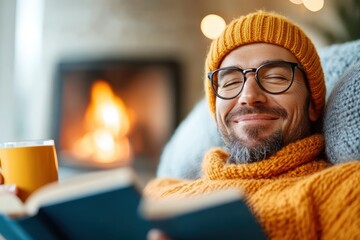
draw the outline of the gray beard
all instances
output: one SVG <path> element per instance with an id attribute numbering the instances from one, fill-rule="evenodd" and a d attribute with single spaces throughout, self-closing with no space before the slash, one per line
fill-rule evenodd
<path id="1" fill-rule="evenodd" d="M 227 163 L 241 164 L 257 162 L 265 159 L 274 154 L 278 151 L 284 146 L 282 137 L 281 130 L 275 132 L 270 136 L 266 139 L 260 140 L 258 145 L 251 147 L 247 147 L 244 142 L 244 141 L 237 138 L 232 134 L 228 134 L 231 136 L 224 137 L 223 135 L 223 139 L 226 144 L 226 148 L 230 155 Z M 248 131 L 249 136 L 256 138 L 259 133 L 262 130 L 258 128 L 254 129 Z"/>
<path id="2" fill-rule="evenodd" d="M 291 143 L 310 135 L 310 122 L 305 107 L 304 110 L 304 116 L 303 120 L 297 129 L 294 129 L 289 136 L 285 139 L 280 128 L 279 129 L 266 138 L 259 138 L 260 133 L 265 130 L 261 126 L 245 129 L 247 138 L 256 139 L 258 143 L 254 146 L 248 147 L 246 142 L 238 137 L 231 129 L 228 134 L 225 128 L 218 125 L 218 130 L 225 144 L 226 148 L 230 155 L 227 163 L 243 164 L 257 162 L 266 159 L 274 154 L 287 144 Z M 264 106 L 260 106 L 256 107 L 242 107 L 231 113 L 226 118 L 226 124 L 230 126 L 232 117 L 255 113 L 269 113 L 277 115 L 285 119 L 287 118 L 287 112 L 281 108 L 271 108 Z"/>

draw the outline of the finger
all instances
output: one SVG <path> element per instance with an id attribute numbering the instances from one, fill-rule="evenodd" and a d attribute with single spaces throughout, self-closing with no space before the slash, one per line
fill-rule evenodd
<path id="1" fill-rule="evenodd" d="M 0 194 L 3 193 L 11 193 L 16 195 L 17 193 L 18 195 L 18 189 L 15 184 L 4 184 L 0 185 Z"/>
<path id="2" fill-rule="evenodd" d="M 169 238 L 161 231 L 157 229 L 152 229 L 148 232 L 147 237 L 147 239 L 150 240 L 170 240 L 170 238 Z"/>

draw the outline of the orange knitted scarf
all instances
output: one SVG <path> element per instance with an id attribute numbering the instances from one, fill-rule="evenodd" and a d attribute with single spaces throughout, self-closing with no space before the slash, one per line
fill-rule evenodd
<path id="1" fill-rule="evenodd" d="M 149 197 L 158 198 L 173 197 L 182 198 L 229 188 L 239 188 L 245 191 L 246 199 L 255 216 L 258 218 L 269 238 L 274 239 L 360 239 L 360 162 L 352 162 L 329 167 L 325 161 L 317 159 L 323 150 L 324 142 L 322 135 L 315 135 L 300 141 L 290 144 L 268 159 L 256 163 L 233 165 L 225 164 L 229 154 L 220 149 L 213 149 L 206 155 L 203 165 L 203 178 L 194 181 L 168 178 L 152 180 L 143 191 Z"/>

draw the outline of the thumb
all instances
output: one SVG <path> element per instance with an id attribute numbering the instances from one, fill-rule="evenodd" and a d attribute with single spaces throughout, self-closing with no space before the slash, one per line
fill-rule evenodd
<path id="1" fill-rule="evenodd" d="M 8 192 L 6 193 L 11 193 L 17 195 L 18 193 L 18 189 L 16 185 L 14 184 L 1 184 L 0 187 L 0 194 L 3 193 Z"/>
<path id="2" fill-rule="evenodd" d="M 163 232 L 157 229 L 152 229 L 148 232 L 147 236 L 147 240 L 170 240 Z"/>

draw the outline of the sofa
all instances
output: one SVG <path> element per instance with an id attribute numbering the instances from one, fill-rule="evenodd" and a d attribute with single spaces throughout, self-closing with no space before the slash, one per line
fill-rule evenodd
<path id="1" fill-rule="evenodd" d="M 323 47 L 318 50 L 323 68 L 324 72 L 327 89 L 327 93 L 326 97 L 327 101 L 324 116 L 323 132 L 325 137 L 325 146 L 327 158 L 333 164 L 360 159 L 360 45 L 360 39 L 358 40 Z M 204 154 L 212 147 L 223 145 L 214 121 L 210 115 L 205 99 L 201 99 L 195 106 L 186 118 L 181 122 L 169 141 L 164 147 L 157 170 L 157 177 L 170 177 L 190 179 L 196 179 L 200 177 L 201 173 L 201 164 Z"/>

